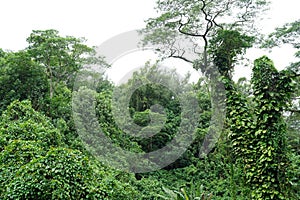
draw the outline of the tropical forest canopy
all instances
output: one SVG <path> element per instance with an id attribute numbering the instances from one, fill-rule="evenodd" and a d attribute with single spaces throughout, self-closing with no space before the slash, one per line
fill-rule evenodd
<path id="1" fill-rule="evenodd" d="M 189 83 L 189 76 L 179 77 L 176 72 L 161 68 L 158 63 L 153 64 L 147 63 L 125 83 L 116 85 L 107 79 L 104 72 L 110 66 L 102 56 L 97 55 L 96 49 L 85 44 L 85 39 L 62 35 L 56 30 L 33 30 L 26 40 L 29 46 L 19 52 L 0 50 L 0 199 L 207 199 L 250 199 L 259 200 L 300 199 L 300 72 L 299 61 L 292 61 L 284 70 L 278 71 L 272 60 L 263 54 L 251 64 L 252 71 L 251 80 L 243 78 L 236 82 L 231 78 L 234 70 L 244 64 L 246 50 L 252 47 L 271 49 L 286 44 L 293 46 L 297 51 L 295 58 L 300 59 L 300 20 L 289 22 L 268 35 L 262 35 L 255 23 L 270 5 L 264 0 L 221 0 L 217 1 L 199 0 L 158 0 L 155 6 L 160 16 L 146 20 L 145 28 L 139 32 L 145 36 L 142 45 L 155 45 L 162 58 L 178 58 L 190 63 L 204 75 L 195 83 Z M 140 156 L 162 149 L 176 138 L 174 146 L 170 146 L 169 153 L 156 157 L 148 156 L 143 162 L 133 155 L 130 161 L 127 155 L 107 148 L 105 143 L 98 142 L 100 129 L 114 146 Z M 113 160 L 105 162 L 97 155 L 112 155 Z M 102 72 L 95 72 L 86 66 L 102 66 Z M 180 155 L 172 162 L 162 166 L 174 154 Z M 182 45 L 182 41 L 189 41 L 193 48 Z M 182 148 L 187 139 L 191 142 L 186 148 Z M 180 130 L 183 134 L 179 137 L 175 137 Z"/>

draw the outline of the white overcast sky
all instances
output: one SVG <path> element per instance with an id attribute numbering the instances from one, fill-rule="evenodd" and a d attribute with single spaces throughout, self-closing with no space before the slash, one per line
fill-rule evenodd
<path id="1" fill-rule="evenodd" d="M 62 35 L 71 35 L 77 37 L 85 37 L 88 41 L 87 45 L 96 46 L 116 35 L 131 30 L 143 28 L 145 24 L 143 20 L 156 15 L 154 8 L 156 0 L 59 0 L 2 0 L 0 3 L 0 17 L 1 21 L 0 42 L 0 48 L 14 51 L 23 49 L 27 46 L 26 39 L 32 30 L 55 29 L 59 31 Z M 300 0 L 272 0 L 271 8 L 267 13 L 265 21 L 260 21 L 264 33 L 269 33 L 276 27 L 281 25 L 287 22 L 291 22 L 300 18 Z M 275 63 L 278 68 L 282 68 L 288 65 L 293 56 L 293 52 L 288 48 L 277 48 L 273 53 L 268 55 Z M 119 65 L 123 65 L 123 69 L 125 64 L 136 65 L 133 60 L 138 57 L 129 55 L 124 62 L 120 60 Z M 268 53 L 254 50 L 249 53 L 249 58 L 253 59 Z M 244 68 L 236 70 L 238 74 L 246 75 L 249 71 L 249 69 Z M 152 58 L 152 54 L 145 54 L 144 61 Z M 117 78 L 116 73 L 122 74 L 125 71 L 115 70 L 113 73 Z M 138 55 L 139 58 L 144 56 Z M 120 75 L 115 81 L 122 76 Z"/>

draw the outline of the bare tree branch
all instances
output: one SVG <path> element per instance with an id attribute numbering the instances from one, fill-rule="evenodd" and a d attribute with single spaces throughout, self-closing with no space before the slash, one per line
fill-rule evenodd
<path id="1" fill-rule="evenodd" d="M 180 59 L 189 63 L 194 63 L 194 62 L 184 57 L 176 55 L 172 55 L 168 57 L 176 58 Z"/>
<path id="2" fill-rule="evenodd" d="M 184 26 L 188 25 L 190 23 L 190 19 L 189 18 L 187 23 L 182 23 L 182 18 L 179 22 L 179 26 L 180 25 L 178 29 L 179 32 L 185 35 L 186 35 L 194 37 L 200 37 L 204 36 L 200 34 L 189 33 L 182 30 Z"/>

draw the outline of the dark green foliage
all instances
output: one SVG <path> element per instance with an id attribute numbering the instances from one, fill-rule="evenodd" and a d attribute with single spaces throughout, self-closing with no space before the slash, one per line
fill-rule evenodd
<path id="1" fill-rule="evenodd" d="M 72 146 L 76 142 L 78 135 L 76 132 L 73 118 L 72 113 L 72 92 L 65 84 L 61 83 L 60 83 L 56 85 L 56 88 L 52 98 L 50 100 L 49 98 L 49 103 L 48 105 L 44 107 L 44 111 L 48 117 L 49 116 L 52 120 L 52 121 L 56 128 L 59 128 L 63 136 L 63 140 L 67 145 Z"/>
<path id="2" fill-rule="evenodd" d="M 225 30 L 221 29 L 223 30 L 218 30 L 215 37 L 214 37 L 210 40 L 211 44 L 209 48 L 208 52 L 212 55 L 214 64 L 218 67 L 219 73 L 223 76 L 224 76 L 228 77 L 233 71 L 234 64 L 238 61 L 238 56 L 244 53 L 246 49 L 252 47 L 252 43 L 254 42 L 255 38 L 251 36 L 249 36 L 242 34 L 238 31 L 234 30 Z"/>
<path id="3" fill-rule="evenodd" d="M 96 100 L 97 103 L 96 108 L 96 114 L 99 120 L 99 122 L 101 129 L 105 134 L 111 138 L 114 143 L 125 149 L 130 149 L 133 151 L 139 151 L 140 148 L 138 144 L 130 140 L 132 139 L 132 138 L 121 130 L 115 122 L 114 117 L 113 119 L 111 100 L 112 102 L 112 92 L 110 91 L 104 91 L 98 94 L 97 93 Z"/>
<path id="4" fill-rule="evenodd" d="M 102 73 L 85 70 L 79 72 L 85 62 L 100 62 L 92 54 L 93 50 L 83 44 L 84 40 L 72 37 L 61 37 L 56 30 L 34 31 L 27 40 L 30 47 L 18 52 L 6 52 L 0 49 L 0 145 L 0 199 L 145 199 L 178 199 L 183 200 L 198 199 L 217 200 L 284 199 L 295 200 L 300 198 L 299 137 L 299 79 L 297 62 L 284 71 L 278 72 L 270 59 L 265 56 L 255 60 L 251 84 L 242 78 L 237 84 L 232 79 L 232 72 L 247 48 L 252 46 L 255 38 L 242 33 L 242 24 L 217 24 L 214 20 L 206 18 L 205 24 L 198 22 L 204 15 L 198 15 L 200 11 L 221 11 L 225 15 L 232 9 L 218 10 L 232 1 L 223 0 L 219 2 L 205 1 L 158 1 L 158 6 L 163 12 L 160 17 L 148 21 L 147 29 L 156 29 L 145 39 L 158 45 L 161 41 L 172 41 L 179 33 L 187 36 L 191 33 L 199 34 L 200 28 L 207 28 L 205 35 L 198 36 L 206 41 L 205 47 L 208 54 L 199 55 L 199 60 L 193 62 L 195 67 L 205 56 L 207 62 L 200 67 L 208 76 L 200 79 L 197 84 L 188 84 L 188 77 L 180 78 L 175 72 L 146 63 L 144 68 L 134 73 L 127 83 L 117 86 L 109 82 Z M 113 145 L 127 151 L 135 153 L 146 153 L 160 149 L 171 142 L 181 126 L 189 132 L 183 134 L 193 135 L 191 143 L 179 159 L 162 169 L 153 172 L 133 174 L 112 168 L 115 162 L 128 170 L 154 164 L 135 162 L 136 157 L 127 158 L 124 152 L 111 151 L 101 136 L 109 138 Z M 299 21 L 284 26 L 271 36 L 273 45 L 287 42 L 299 48 L 296 38 L 299 28 Z M 203 156 L 202 148 L 204 139 L 213 128 L 221 137 L 209 138 L 217 142 L 208 155 Z M 252 19 L 256 14 L 257 8 L 266 5 L 264 1 L 254 2 L 248 1 L 236 1 L 234 7 L 241 8 L 246 5 L 258 6 L 249 11 L 247 18 Z M 223 117 L 221 108 L 226 102 L 226 115 L 225 126 L 221 129 L 215 125 L 214 116 Z M 189 113 L 196 113 L 197 122 L 195 130 L 189 129 L 189 123 L 183 123 Z M 180 24 L 184 21 L 171 21 L 182 14 L 191 15 L 187 24 Z M 110 154 L 115 158 L 111 161 L 100 163 L 98 159 L 104 154 Z M 214 63 L 222 77 L 217 80 L 218 74 L 209 67 L 210 60 Z M 172 151 L 158 157 L 159 163 L 170 157 Z M 185 110 L 183 105 L 191 99 L 197 100 Z M 222 92 L 220 81 L 225 86 L 226 98 Z M 282 38 L 278 41 L 273 41 L 275 36 Z M 77 83 L 72 87 L 77 73 Z M 179 96 L 191 88 L 185 96 Z M 139 163 L 132 167 L 131 162 Z M 105 133 L 99 137 L 99 131 Z M 199 111 L 192 108 L 199 106 Z M 147 137 L 139 137 L 145 133 Z"/>
<path id="5" fill-rule="evenodd" d="M 229 137 L 232 141 L 232 145 L 235 155 L 234 159 L 243 163 L 245 172 L 245 181 L 250 187 L 252 191 L 251 198 L 258 199 L 285 199 L 287 183 L 286 168 L 289 163 L 287 157 L 286 130 L 286 125 L 283 119 L 282 114 L 283 109 L 287 106 L 292 90 L 291 78 L 283 71 L 278 73 L 273 64 L 266 56 L 256 60 L 252 79 L 254 97 L 253 102 L 254 107 L 251 111 L 244 95 L 243 95 L 235 89 L 234 84 L 228 80 L 224 82 L 228 87 L 227 91 L 228 95 L 227 100 L 227 106 L 229 114 L 228 124 L 230 129 Z"/>
<path id="6" fill-rule="evenodd" d="M 48 88 L 48 84 L 47 80 L 46 75 L 39 65 L 32 60 L 30 54 L 25 51 L 21 51 L 16 53 L 10 52 L 3 52 L 3 54 L 0 58 L 0 115 L 12 101 L 17 100 L 23 100 L 28 99 L 32 101 L 32 106 L 36 109 L 41 110 L 47 98 Z"/>
<path id="7" fill-rule="evenodd" d="M 234 58 L 246 48 L 251 46 L 253 38 L 242 35 L 237 32 L 227 31 L 223 31 L 210 41 L 214 44 L 209 51 L 213 54 L 214 62 L 223 76 L 223 82 L 226 88 L 227 98 L 226 102 L 228 115 L 227 124 L 230 131 L 229 138 L 235 154 L 233 159 L 243 163 L 245 172 L 245 182 L 252 189 L 251 198 L 258 199 L 285 199 L 287 179 L 286 172 L 286 168 L 288 164 L 287 155 L 286 133 L 287 129 L 282 116 L 283 109 L 287 107 L 287 103 L 291 99 L 292 85 L 290 74 L 286 71 L 278 72 L 273 65 L 272 61 L 265 57 L 256 60 L 254 64 L 252 80 L 252 85 L 254 97 L 251 105 L 255 105 L 251 110 L 248 103 L 247 97 L 239 91 L 237 89 L 231 78 L 230 72 L 235 62 Z"/>

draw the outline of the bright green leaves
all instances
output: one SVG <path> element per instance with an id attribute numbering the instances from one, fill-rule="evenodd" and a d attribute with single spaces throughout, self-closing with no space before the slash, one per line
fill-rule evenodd
<path id="1" fill-rule="evenodd" d="M 91 166 L 90 168 L 88 158 L 78 151 L 61 148 L 57 148 L 49 150 L 46 155 L 33 160 L 19 169 L 16 173 L 16 177 L 8 184 L 4 198 L 9 199 L 15 199 L 22 198 L 31 199 L 81 199 L 79 198 L 88 199 L 89 187 L 88 182 L 93 178 Z"/>
<path id="2" fill-rule="evenodd" d="M 45 147 L 48 148 L 51 146 L 56 146 L 61 145 L 61 140 L 62 138 L 59 131 L 53 126 L 48 118 L 41 114 L 37 112 L 31 107 L 31 103 L 28 101 L 24 101 L 20 102 L 16 101 L 10 105 L 6 111 L 2 114 L 2 118 L 0 122 L 0 137 L 5 139 L 8 145 L 11 141 L 20 139 L 22 140 L 41 141 Z"/>
<path id="3" fill-rule="evenodd" d="M 50 119 L 40 113 L 35 111 L 31 106 L 30 101 L 13 101 L 2 115 L 0 122 L 0 199 L 132 199 L 127 196 L 135 198 L 136 192 L 133 187 L 126 182 L 134 178 L 126 178 L 126 174 L 119 174 L 113 171 L 109 167 L 104 167 L 95 161 L 92 157 L 88 157 L 79 151 L 66 148 L 67 145 L 62 141 L 62 137 L 59 130 L 51 123 Z M 125 184 L 118 179 L 124 179 Z M 59 123 L 63 126 L 62 122 Z"/>
<path id="4" fill-rule="evenodd" d="M 11 142 L 0 151 L 0 197 L 2 200 L 3 196 L 1 196 L 2 193 L 3 194 L 6 187 L 9 182 L 15 178 L 15 174 L 17 170 L 18 170 L 24 165 L 31 161 L 33 159 L 40 157 L 40 156 L 45 154 L 45 150 L 44 150 L 41 142 L 33 141 L 18 140 L 14 140 Z"/>
<path id="5" fill-rule="evenodd" d="M 254 96 L 251 105 L 253 105 L 252 111 L 247 103 L 247 99 L 237 91 L 233 82 L 228 78 L 224 83 L 227 89 L 227 99 L 228 125 L 230 129 L 229 137 L 232 141 L 232 147 L 237 158 L 244 166 L 246 182 L 252 191 L 251 196 L 252 199 L 285 199 L 286 192 L 283 188 L 287 187 L 286 167 L 288 166 L 286 136 L 286 126 L 282 116 L 282 111 L 287 105 L 290 99 L 293 88 L 291 83 L 291 79 L 285 71 L 278 72 L 269 58 L 263 56 L 255 61 L 253 71 L 251 82 Z"/>
<path id="6" fill-rule="evenodd" d="M 226 82 L 225 86 L 227 89 L 226 94 L 227 92 L 226 106 L 227 104 L 227 125 L 230 131 L 228 136 L 232 142 L 232 147 L 235 155 L 240 155 L 237 157 L 242 157 L 246 158 L 249 151 L 249 147 L 252 147 L 252 142 L 250 141 L 251 135 L 252 137 L 251 131 L 255 123 L 253 120 L 253 114 L 248 105 L 245 96 L 240 94 L 235 87 L 232 82 Z"/>
<path id="7" fill-rule="evenodd" d="M 265 56 L 255 60 L 252 78 L 251 83 L 252 81 L 254 91 L 253 92 L 257 99 L 257 103 L 258 101 L 264 105 L 260 106 L 263 110 L 269 110 L 273 109 L 276 111 L 280 111 L 287 106 L 288 101 L 289 102 L 293 88 L 292 80 L 288 71 L 284 71 L 278 72 L 274 66 L 273 62 Z"/>
<path id="8" fill-rule="evenodd" d="M 20 102 L 16 101 L 12 102 L 7 109 L 2 115 L 0 122 L 0 139 L 1 137 L 0 160 L 1 165 L 0 177 L 3 177 L 3 184 L 1 180 L 1 192 L 4 196 L 0 196 L 2 198 L 7 199 L 5 191 L 10 182 L 15 180 L 17 171 L 33 160 L 38 158 L 46 153 L 50 147 L 57 147 L 63 144 L 61 140 L 62 138 L 58 129 L 53 126 L 48 118 L 37 112 L 31 107 L 31 104 L 29 100 Z"/>
<path id="9" fill-rule="evenodd" d="M 263 56 L 255 61 L 253 70 L 253 74 L 251 82 L 253 86 L 254 98 L 256 105 L 255 109 L 257 123 L 255 129 L 255 139 L 257 142 L 254 147 L 255 151 L 251 155 L 256 156 L 253 162 L 248 162 L 249 170 L 253 169 L 251 174 L 246 176 L 249 184 L 250 184 L 255 192 L 252 193 L 252 198 L 259 199 L 286 199 L 282 196 L 287 192 L 282 189 L 286 187 L 287 183 L 285 172 L 288 164 L 286 140 L 286 127 L 281 112 L 290 99 L 290 95 L 293 90 L 291 86 L 291 79 L 282 72 L 277 72 L 271 60 L 265 56 Z"/>

